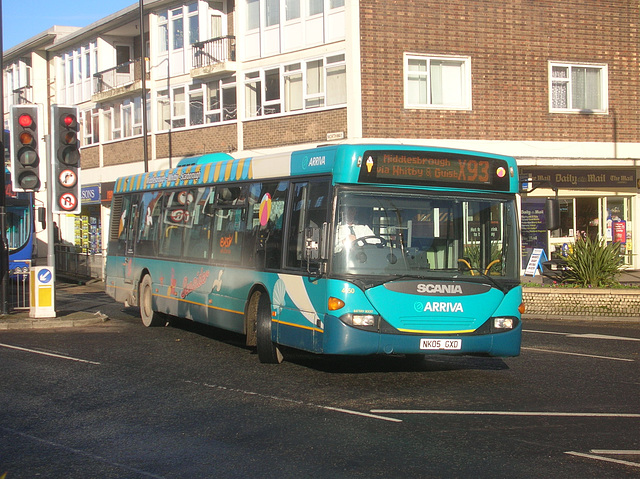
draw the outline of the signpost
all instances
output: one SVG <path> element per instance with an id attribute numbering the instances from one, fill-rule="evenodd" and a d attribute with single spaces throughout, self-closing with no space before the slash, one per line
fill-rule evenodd
<path id="1" fill-rule="evenodd" d="M 35 267 L 31 269 L 30 286 L 30 318 L 51 318 L 56 316 L 55 305 L 55 297 L 54 284 L 55 278 L 53 266 L 46 266 L 42 267 Z"/>
<path id="2" fill-rule="evenodd" d="M 532 253 L 529 259 L 525 272 L 525 276 L 534 276 L 539 268 L 541 273 L 543 273 L 542 262 L 547 260 L 546 254 L 542 248 L 535 248 Z"/>

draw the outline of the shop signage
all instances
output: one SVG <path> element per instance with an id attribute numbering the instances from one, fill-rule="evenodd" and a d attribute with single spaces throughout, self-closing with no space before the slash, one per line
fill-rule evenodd
<path id="1" fill-rule="evenodd" d="M 81 194 L 81 198 L 82 204 L 100 204 L 100 185 L 94 185 L 92 186 L 88 186 L 82 187 Z"/>
<path id="2" fill-rule="evenodd" d="M 636 171 L 629 169 L 586 170 L 574 169 L 565 169 L 545 168 L 544 170 L 536 169 L 523 171 L 523 176 L 530 177 L 534 185 L 539 182 L 562 188 L 573 189 L 571 188 L 590 189 L 615 188 L 636 188 Z"/>
<path id="3" fill-rule="evenodd" d="M 542 262 L 547 260 L 546 254 L 542 248 L 535 248 L 532 252 L 525 270 L 525 275 L 535 276 L 538 269 L 542 272 L 543 270 L 542 266 Z"/>
<path id="4" fill-rule="evenodd" d="M 106 182 L 101 184 L 101 202 L 107 204 L 107 205 L 111 203 L 113 195 L 113 191 L 115 186 L 115 182 Z"/>
<path id="5" fill-rule="evenodd" d="M 527 265 L 526 260 L 536 249 L 541 249 L 545 251 L 549 250 L 548 239 L 548 233 L 546 229 L 545 206 L 545 200 L 538 198 L 523 198 L 521 209 L 521 222 L 522 252 L 523 268 Z"/>

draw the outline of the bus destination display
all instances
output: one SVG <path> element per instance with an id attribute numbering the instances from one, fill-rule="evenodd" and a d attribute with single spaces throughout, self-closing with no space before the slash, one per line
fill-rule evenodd
<path id="1" fill-rule="evenodd" d="M 481 157 L 470 155 L 436 152 L 402 151 L 366 151 L 362 158 L 359 181 L 377 183 L 426 185 L 482 189 L 509 190 L 509 181 L 506 162 L 500 159 Z"/>

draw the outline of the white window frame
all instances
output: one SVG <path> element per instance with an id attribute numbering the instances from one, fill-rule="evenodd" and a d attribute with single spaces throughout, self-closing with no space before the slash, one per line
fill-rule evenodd
<path id="1" fill-rule="evenodd" d="M 188 90 L 187 106 L 189 119 L 188 124 L 191 127 L 200 126 L 204 124 L 205 118 L 205 96 L 206 90 L 203 84 L 197 83 L 189 85 Z M 194 104 L 199 104 L 200 112 L 200 121 L 196 122 L 193 114 L 192 113 Z"/>
<path id="2" fill-rule="evenodd" d="M 471 57 L 467 56 L 451 56 L 424 54 L 408 53 L 404 53 L 403 64 L 404 104 L 404 109 L 424 109 L 447 110 L 472 110 L 472 90 Z M 431 72 L 431 66 L 437 62 L 448 63 L 452 66 L 459 65 L 460 71 L 458 97 L 459 95 L 459 102 L 448 102 L 444 100 L 439 102 L 433 98 L 433 80 Z M 412 77 L 421 77 L 426 84 L 426 94 L 424 103 L 411 97 L 411 85 Z M 425 61 L 427 70 L 421 71 L 410 69 L 410 61 Z"/>
<path id="3" fill-rule="evenodd" d="M 154 126 L 154 131 L 159 132 L 189 128 L 194 128 L 236 120 L 237 99 L 235 105 L 227 105 L 225 101 L 225 92 L 236 89 L 236 81 L 230 77 L 202 83 L 198 82 L 174 86 L 169 89 L 157 90 L 155 102 L 157 106 L 156 117 L 156 122 Z M 220 99 L 217 109 L 208 109 L 209 93 L 212 83 L 217 83 Z M 191 116 L 191 104 L 195 99 L 202 102 L 202 122 L 194 124 Z M 180 102 L 176 102 L 176 95 L 185 97 Z M 218 120 L 214 119 L 217 115 Z"/>
<path id="4" fill-rule="evenodd" d="M 5 105 L 9 105 L 27 103 L 31 103 L 33 100 L 32 69 L 25 59 L 20 59 L 6 67 L 3 72 L 5 81 L 4 83 L 5 87 L 4 95 L 5 101 Z"/>
<path id="5" fill-rule="evenodd" d="M 188 85 L 183 85 L 179 86 L 171 87 L 171 110 L 172 120 L 171 118 L 172 129 L 178 129 L 187 127 L 188 95 Z M 182 95 L 182 99 L 179 101 L 176 100 L 176 96 Z"/>
<path id="6" fill-rule="evenodd" d="M 65 99 L 63 103 L 70 104 L 81 103 L 90 100 L 93 89 L 93 78 L 97 71 L 97 41 L 92 41 L 82 46 L 64 53 L 59 56 L 60 73 L 59 78 L 60 80 L 57 85 L 59 95 Z"/>
<path id="7" fill-rule="evenodd" d="M 245 111 L 245 119 L 252 119 L 342 107 L 346 106 L 346 64 L 344 52 L 335 52 L 327 55 L 269 67 L 247 72 L 244 79 Z M 279 98 L 267 101 L 266 83 L 266 73 L 279 70 Z M 328 79 L 337 72 L 345 81 L 341 94 L 332 96 L 328 91 L 328 86 L 333 84 L 335 77 Z M 249 101 L 249 93 L 260 99 L 259 105 Z M 308 76 L 316 70 L 318 74 L 314 79 Z M 314 69 L 313 65 L 320 65 L 319 70 Z"/>
<path id="8" fill-rule="evenodd" d="M 588 64 L 584 63 L 580 64 L 550 61 L 548 71 L 549 107 L 551 113 L 579 113 L 608 114 L 608 65 L 604 64 Z M 599 87 L 600 103 L 600 108 L 587 109 L 574 107 L 575 99 L 572 90 L 573 85 L 572 70 L 577 68 L 584 69 L 596 69 L 600 71 L 600 83 Z M 561 83 L 566 84 L 566 107 L 562 107 L 554 106 L 554 84 L 559 84 Z M 554 68 L 562 69 L 563 68 L 567 69 L 567 77 L 554 77 Z"/>
<path id="9" fill-rule="evenodd" d="M 162 132 L 171 130 L 171 114 L 172 110 L 170 90 L 166 89 L 156 92 L 156 106 L 157 104 L 155 131 Z"/>
<path id="10" fill-rule="evenodd" d="M 106 142 L 138 137 L 142 135 L 143 131 L 142 99 L 139 97 L 133 97 L 114 102 L 102 110 L 102 119 L 104 123 L 104 141 Z M 148 126 L 150 119 L 150 96 L 147 94 L 146 106 L 148 115 L 147 120 Z M 98 143 L 99 131 L 95 131 L 95 125 L 92 133 L 94 137 L 94 143 Z"/>
<path id="11" fill-rule="evenodd" d="M 99 143 L 99 118 L 100 110 L 97 108 L 92 108 L 80 112 L 81 120 L 82 141 L 81 144 L 85 146 L 91 145 Z"/>
<path id="12" fill-rule="evenodd" d="M 227 121 L 235 121 L 237 118 L 237 106 L 236 83 L 235 78 L 231 77 L 216 80 L 212 80 L 203 84 L 204 96 L 204 125 L 215 124 Z M 210 92 L 214 83 L 218 83 L 215 88 L 218 92 L 219 100 L 217 108 L 209 108 L 209 104 Z M 235 105 L 228 104 L 225 100 L 226 94 L 229 90 L 233 90 L 233 96 L 235 99 Z M 217 120 L 213 119 L 217 116 Z"/>
<path id="13" fill-rule="evenodd" d="M 156 13 L 157 21 L 158 47 L 158 54 L 165 55 L 171 52 L 178 52 L 190 47 L 194 43 L 190 40 L 200 41 L 200 37 L 199 10 L 199 2 L 190 2 L 182 5 L 162 10 Z M 176 36 L 176 22 L 182 22 L 182 38 Z M 192 32 L 191 26 L 197 27 L 197 32 Z M 194 33 L 196 33 L 197 38 L 191 38 Z M 196 18 L 195 22 L 191 22 L 191 18 Z"/>

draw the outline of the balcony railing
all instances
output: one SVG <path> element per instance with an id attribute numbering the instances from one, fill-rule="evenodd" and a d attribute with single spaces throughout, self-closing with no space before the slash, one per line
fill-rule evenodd
<path id="1" fill-rule="evenodd" d="M 192 44 L 193 58 L 192 68 L 201 68 L 230 61 L 235 61 L 235 36 L 226 36 L 211 39 L 201 42 Z"/>
<path id="2" fill-rule="evenodd" d="M 11 104 L 16 105 L 24 104 L 28 104 L 33 102 L 33 89 L 31 85 L 27 85 L 13 90 L 12 95 L 12 99 Z"/>
<path id="3" fill-rule="evenodd" d="M 93 94 L 103 93 L 114 89 L 132 84 L 142 79 L 141 59 L 139 58 L 118 65 L 112 68 L 97 73 L 93 75 Z M 148 72 L 148 68 L 145 70 Z"/>

